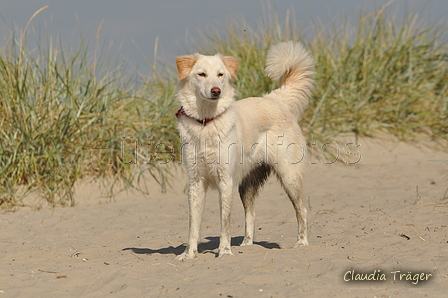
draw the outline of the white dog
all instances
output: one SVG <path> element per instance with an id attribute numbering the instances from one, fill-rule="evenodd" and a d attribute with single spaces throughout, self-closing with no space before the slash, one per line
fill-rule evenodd
<path id="1" fill-rule="evenodd" d="M 307 234 L 306 210 L 303 205 L 302 180 L 306 142 L 297 121 L 307 106 L 309 96 L 313 86 L 314 60 L 299 43 L 285 42 L 272 47 L 267 56 L 266 72 L 269 77 L 280 80 L 280 87 L 268 94 L 258 98 L 249 98 L 235 102 L 232 80 L 237 79 L 238 62 L 235 58 L 221 55 L 205 56 L 198 54 L 178 57 L 176 61 L 180 81 L 178 86 L 177 97 L 182 107 L 176 114 L 182 141 L 182 162 L 185 163 L 188 176 L 189 228 L 188 244 L 185 251 L 176 257 L 179 261 L 196 257 L 206 190 L 210 187 L 217 188 L 220 196 L 221 228 L 219 250 L 219 257 L 228 254 L 232 255 L 230 241 L 230 216 L 233 192 L 237 185 L 245 212 L 245 236 L 241 245 L 253 245 L 255 215 L 254 210 L 254 202 L 259 189 L 272 171 L 276 174 L 293 205 L 298 223 L 298 239 L 294 247 L 308 245 Z"/>

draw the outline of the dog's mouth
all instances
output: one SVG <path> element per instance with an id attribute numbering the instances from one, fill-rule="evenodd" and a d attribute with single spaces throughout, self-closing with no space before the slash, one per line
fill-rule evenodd
<path id="1" fill-rule="evenodd" d="M 221 98 L 219 97 L 208 97 L 202 96 L 202 99 L 208 102 L 216 102 Z"/>
<path id="2" fill-rule="evenodd" d="M 203 97 L 204 100 L 208 102 L 215 102 L 219 101 L 220 97 Z"/>

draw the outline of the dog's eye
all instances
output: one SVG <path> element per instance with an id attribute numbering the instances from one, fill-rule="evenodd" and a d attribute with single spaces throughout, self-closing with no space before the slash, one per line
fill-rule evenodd
<path id="1" fill-rule="evenodd" d="M 202 77 L 206 77 L 207 76 L 206 73 L 202 72 L 197 74 Z"/>
<path id="2" fill-rule="evenodd" d="M 218 77 L 221 77 L 225 74 L 222 73 L 218 73 Z"/>

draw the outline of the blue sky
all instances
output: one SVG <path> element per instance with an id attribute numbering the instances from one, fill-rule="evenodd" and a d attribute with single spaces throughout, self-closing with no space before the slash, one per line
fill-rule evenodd
<path id="1" fill-rule="evenodd" d="M 324 24 L 332 20 L 347 18 L 355 21 L 360 11 L 370 12 L 388 2 L 380 0 L 318 0 L 310 1 L 298 0 L 294 1 L 228 0 L 167 0 L 163 1 L 147 0 L 26 0 L 2 0 L 0 4 L 0 32 L 6 38 L 13 23 L 19 28 L 24 28 L 30 17 L 40 8 L 49 5 L 49 7 L 36 16 L 31 25 L 41 32 L 48 32 L 54 36 L 60 34 L 63 40 L 70 40 L 72 44 L 77 44 L 80 32 L 93 43 L 99 26 L 103 20 L 100 38 L 101 45 L 110 46 L 111 52 L 120 52 L 121 58 L 127 59 L 133 63 L 143 65 L 143 55 L 152 60 L 154 56 L 154 44 L 158 37 L 158 59 L 168 63 L 177 55 L 185 54 L 190 38 L 198 39 L 198 31 L 206 32 L 210 27 L 220 28 L 237 18 L 245 18 L 250 25 L 254 25 L 262 19 L 269 7 L 273 7 L 281 17 L 286 15 L 286 10 L 290 9 L 301 26 L 309 26 L 311 20 L 321 20 Z M 392 4 L 391 9 L 420 11 L 424 8 L 423 18 L 432 21 L 448 21 L 448 0 L 423 1 L 419 0 L 400 0 Z"/>

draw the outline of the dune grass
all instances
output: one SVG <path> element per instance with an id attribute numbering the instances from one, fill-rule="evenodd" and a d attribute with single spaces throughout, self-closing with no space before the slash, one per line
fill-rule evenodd
<path id="1" fill-rule="evenodd" d="M 167 168 L 150 160 L 157 151 L 147 149 L 156 142 L 169 144 L 177 140 L 172 110 L 176 108 L 172 97 L 175 84 L 155 76 L 150 80 L 142 81 L 125 71 L 125 66 L 102 54 L 96 46 L 94 52 L 90 54 L 88 44 L 81 42 L 78 48 L 65 47 L 61 44 L 55 45 L 50 36 L 43 45 L 31 50 L 27 43 L 27 28 L 23 30 L 13 30 L 0 49 L 0 206 L 9 210 L 21 205 L 22 199 L 34 191 L 51 205 L 74 205 L 74 184 L 82 178 L 107 178 L 109 196 L 117 181 L 124 182 L 124 186 L 130 186 L 136 178 L 147 172 L 157 178 L 162 185 L 166 184 Z"/>
<path id="2" fill-rule="evenodd" d="M 351 132 L 361 135 L 374 135 L 379 131 L 389 132 L 402 138 L 410 137 L 418 133 L 448 135 L 448 67 L 447 40 L 442 38 L 448 28 L 435 24 L 421 24 L 416 15 L 408 15 L 402 23 L 398 25 L 394 15 L 388 14 L 386 6 L 373 13 L 360 16 L 356 25 L 352 25 L 347 21 L 339 25 L 325 26 L 315 24 L 303 31 L 294 20 L 289 22 L 289 13 L 285 16 L 286 24 L 282 25 L 275 16 L 255 29 L 242 21 L 225 28 L 226 32 L 220 35 L 216 29 L 203 34 L 203 44 L 197 46 L 198 51 L 208 53 L 221 52 L 238 57 L 241 63 L 239 74 L 240 79 L 236 84 L 239 97 L 257 96 L 262 93 L 266 93 L 275 88 L 275 83 L 263 75 L 264 61 L 268 48 L 273 44 L 286 40 L 301 41 L 316 59 L 316 87 L 308 109 L 302 120 L 302 126 L 307 132 L 322 136 L 333 136 L 338 133 Z"/>
<path id="3" fill-rule="evenodd" d="M 173 114 L 178 107 L 174 96 L 176 81 L 172 67 L 166 72 L 155 71 L 151 77 L 143 79 L 99 50 L 89 51 L 88 43 L 82 41 L 76 49 L 53 41 L 50 37 L 35 50 L 27 45 L 27 28 L 20 30 L 13 30 L 0 49 L 0 207 L 9 210 L 21 205 L 24 197 L 33 192 L 47 201 L 51 206 L 74 205 L 74 184 L 81 179 L 94 178 L 108 182 L 109 195 L 114 195 L 113 186 L 120 181 L 126 186 L 137 185 L 146 172 L 152 175 L 165 187 L 170 173 L 167 163 L 178 158 L 180 143 L 176 129 L 176 120 Z M 355 27 L 347 21 L 341 25 L 326 26 L 314 25 L 304 32 L 287 14 L 284 25 L 278 15 L 263 25 L 253 28 L 244 21 L 237 21 L 221 30 L 212 30 L 203 35 L 203 40 L 197 42 L 194 51 L 209 54 L 219 52 L 237 57 L 240 62 L 239 79 L 236 83 L 239 98 L 261 95 L 275 88 L 276 83 L 265 77 L 263 70 L 266 53 L 270 45 L 289 39 L 303 42 L 316 59 L 316 87 L 308 109 L 300 122 L 307 136 L 313 134 L 315 138 L 326 138 L 345 133 L 374 137 L 378 132 L 388 132 L 405 139 L 421 133 L 430 136 L 438 135 L 446 139 L 448 132 L 448 60 L 446 39 L 441 38 L 446 28 L 433 24 L 421 24 L 412 13 L 398 26 L 385 7 L 373 13 L 360 16 Z"/>

